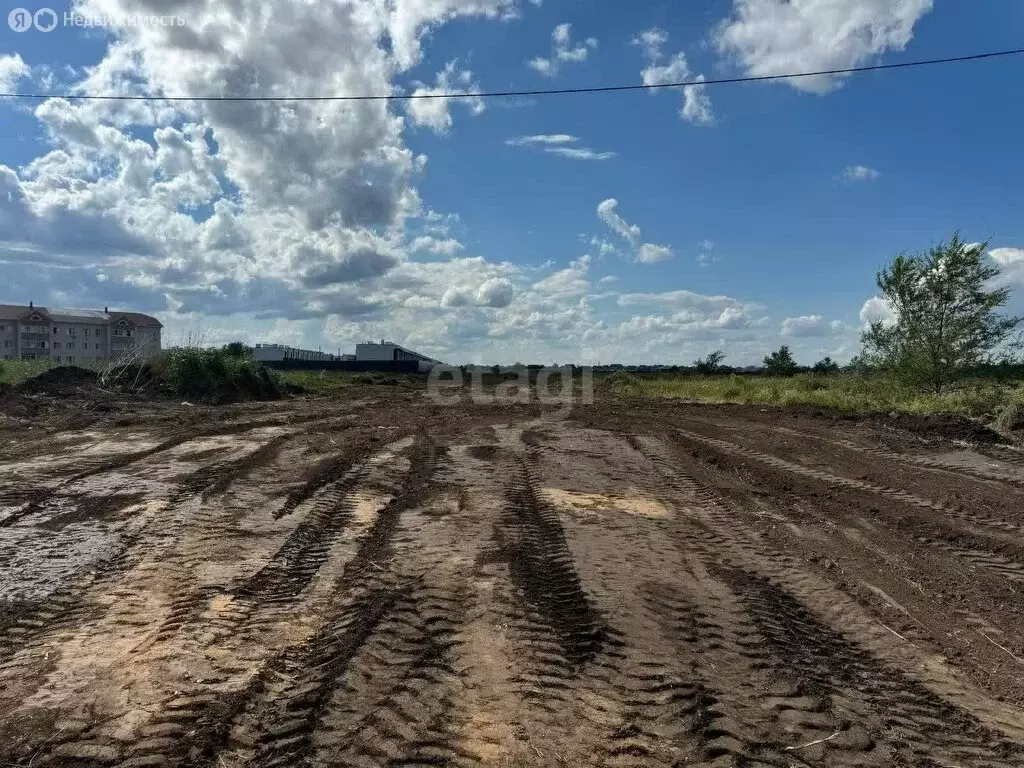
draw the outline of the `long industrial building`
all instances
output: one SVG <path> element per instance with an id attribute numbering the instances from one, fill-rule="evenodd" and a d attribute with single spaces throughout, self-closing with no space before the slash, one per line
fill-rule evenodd
<path id="1" fill-rule="evenodd" d="M 162 325 L 156 318 L 140 313 L 104 310 L 62 309 L 38 307 L 31 303 L 27 306 L 0 304 L 0 353 L 5 360 L 49 360 L 56 363 L 78 364 L 111 361 L 135 355 L 145 356 L 161 350 Z"/>
<path id="2" fill-rule="evenodd" d="M 342 370 L 374 370 L 400 372 L 428 372 L 440 362 L 425 355 L 415 352 L 393 342 L 382 340 L 378 342 L 357 343 L 354 355 L 337 355 L 318 351 L 300 349 L 278 344 L 257 344 L 254 350 L 254 358 L 274 367 L 285 368 L 310 368 L 319 367 Z"/>

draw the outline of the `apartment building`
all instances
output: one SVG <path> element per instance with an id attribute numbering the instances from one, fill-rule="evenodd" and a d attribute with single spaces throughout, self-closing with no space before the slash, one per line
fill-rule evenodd
<path id="1" fill-rule="evenodd" d="M 128 312 L 68 309 L 37 307 L 31 303 L 27 306 L 0 304 L 0 358 L 7 360 L 46 359 L 56 363 L 79 364 L 117 360 L 140 352 L 147 354 L 160 350 L 162 325 L 157 319 L 143 314 Z"/>

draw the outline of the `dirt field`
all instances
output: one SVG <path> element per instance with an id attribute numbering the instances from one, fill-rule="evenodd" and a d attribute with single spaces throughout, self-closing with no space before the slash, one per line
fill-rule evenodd
<path id="1" fill-rule="evenodd" d="M 781 766 L 1024 766 L 1024 454 L 1006 446 L 970 444 L 876 425 L 756 409 L 598 403 L 566 421 L 544 421 L 536 408 L 439 408 L 410 394 L 356 402 L 301 400 L 220 408 L 141 407 L 29 428 L 26 420 L 0 431 L 0 765 L 27 766 Z"/>

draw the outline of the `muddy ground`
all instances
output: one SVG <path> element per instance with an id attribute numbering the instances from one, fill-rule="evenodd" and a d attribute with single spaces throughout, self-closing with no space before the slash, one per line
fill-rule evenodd
<path id="1" fill-rule="evenodd" d="M 413 393 L 351 401 L 301 400 L 211 408 L 148 404 L 105 407 L 82 418 L 0 420 L 0 765 L 27 766 L 893 766 L 1024 767 L 1024 455 L 1014 448 L 777 410 L 599 402 L 553 422 L 535 408 L 436 407 Z"/>

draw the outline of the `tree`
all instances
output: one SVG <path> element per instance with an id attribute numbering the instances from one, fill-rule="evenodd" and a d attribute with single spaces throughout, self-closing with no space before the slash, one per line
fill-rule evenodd
<path id="1" fill-rule="evenodd" d="M 229 357 L 243 358 L 252 356 L 254 350 L 240 341 L 235 341 L 224 345 L 223 350 Z"/>
<path id="2" fill-rule="evenodd" d="M 829 357 L 826 357 L 814 365 L 812 369 L 812 373 L 819 375 L 828 375 L 837 373 L 839 370 L 839 365 Z"/>
<path id="3" fill-rule="evenodd" d="M 694 366 L 698 374 L 708 375 L 718 373 L 725 355 L 721 350 L 717 350 L 695 361 Z"/>
<path id="4" fill-rule="evenodd" d="M 788 346 L 784 345 L 779 350 L 764 358 L 764 367 L 767 373 L 771 375 L 782 376 L 792 376 L 798 372 L 799 367 L 796 363 Z"/>
<path id="5" fill-rule="evenodd" d="M 1000 268 L 985 257 L 989 243 L 967 244 L 955 232 L 949 243 L 941 243 L 924 253 L 897 255 L 888 267 L 877 274 L 876 283 L 894 311 L 894 321 L 873 321 L 862 337 L 864 359 L 868 363 L 889 371 L 911 384 L 928 387 L 937 393 L 974 366 L 991 359 L 992 353 L 1006 341 L 1024 318 L 1003 316 L 997 311 L 1007 303 L 1011 291 L 1007 288 L 987 290 L 1000 274 Z"/>

